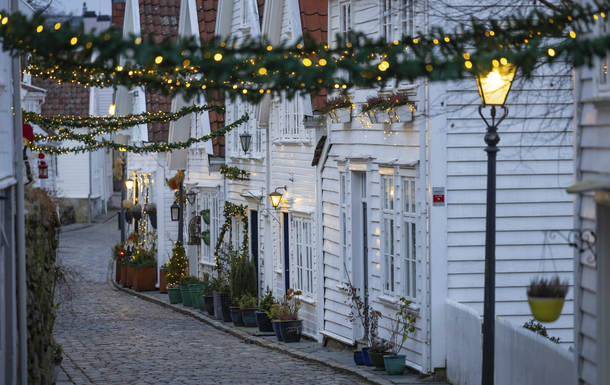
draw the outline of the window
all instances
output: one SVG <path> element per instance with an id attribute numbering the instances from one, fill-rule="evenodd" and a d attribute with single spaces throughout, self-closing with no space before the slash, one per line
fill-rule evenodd
<path id="1" fill-rule="evenodd" d="M 400 0 L 401 4 L 400 10 L 401 26 L 401 32 L 402 36 L 414 36 L 415 32 L 414 30 L 415 0 Z"/>
<path id="2" fill-rule="evenodd" d="M 226 115 L 227 120 L 226 124 L 230 124 L 238 120 L 247 113 L 251 117 L 248 121 L 234 128 L 228 135 L 230 142 L 228 146 L 231 157 L 252 158 L 258 158 L 262 157 L 262 146 L 264 139 L 263 130 L 258 129 L 257 122 L 254 118 L 254 110 L 252 106 L 238 98 L 233 102 L 227 104 Z M 248 154 L 244 153 L 241 145 L 240 134 L 247 133 L 252 134 L 250 148 Z"/>
<path id="3" fill-rule="evenodd" d="M 603 58 L 600 58 L 599 79 L 600 86 L 606 88 L 610 86 L 610 77 L 608 73 L 609 57 L 610 55 L 606 54 Z M 610 27 L 608 22 L 600 22 L 600 35 L 606 35 L 610 32 Z"/>
<path id="4" fill-rule="evenodd" d="M 414 300 L 417 298 L 417 264 L 416 221 L 416 197 L 415 182 L 414 178 L 408 178 L 404 177 L 402 183 L 402 187 L 404 196 L 403 213 L 403 235 L 402 239 L 403 247 L 403 260 L 405 269 L 404 276 L 404 294 L 407 299 Z"/>
<path id="5" fill-rule="evenodd" d="M 340 31 L 341 35 L 344 39 L 346 42 L 350 31 L 352 30 L 351 25 L 351 1 L 347 1 L 340 4 Z"/>
<path id="6" fill-rule="evenodd" d="M 391 176 L 382 176 L 383 206 L 383 260 L 385 268 L 384 281 L 384 290 L 393 293 L 395 288 L 395 250 L 394 205 L 394 178 Z"/>
<path id="7" fill-rule="evenodd" d="M 241 0 L 241 21 L 242 27 L 247 27 L 248 25 L 249 18 L 248 17 L 248 10 L 249 12 L 248 5 L 248 0 Z"/>
<path id="8" fill-rule="evenodd" d="M 288 141 L 301 142 L 309 141 L 309 134 L 304 128 L 304 117 L 302 112 L 303 108 L 303 101 L 301 97 L 296 97 L 292 100 L 289 100 L 283 95 L 274 101 L 273 106 L 273 118 L 271 119 L 272 131 L 276 134 L 279 141 L 290 142 Z"/>
<path id="9" fill-rule="evenodd" d="M 417 252 L 417 223 L 418 217 L 416 195 L 416 186 L 415 177 L 393 174 L 391 175 L 381 175 L 382 209 L 382 224 L 383 288 L 386 293 L 396 296 L 402 290 L 405 297 L 410 300 L 415 301 L 417 297 L 418 286 L 417 282 L 418 274 L 417 267 L 419 262 Z"/>
<path id="10" fill-rule="evenodd" d="M 237 216 L 233 218 L 232 219 L 232 244 L 235 251 L 241 250 L 242 244 L 242 237 L 243 225 L 242 218 L 241 216 Z"/>
<path id="11" fill-rule="evenodd" d="M 381 22 L 382 26 L 381 30 L 382 36 L 386 41 L 390 42 L 392 39 L 392 2 L 395 0 L 381 0 Z"/>
<path id="12" fill-rule="evenodd" d="M 201 261 L 207 263 L 214 263 L 213 250 L 218 236 L 218 232 L 220 227 L 218 201 L 219 203 L 218 195 L 214 193 L 206 193 L 201 200 L 201 205 L 198 210 L 210 209 L 210 223 L 208 226 L 202 219 L 202 231 L 209 230 L 210 232 L 210 245 L 206 245 L 202 239 L 201 244 Z"/>
<path id="13" fill-rule="evenodd" d="M 294 287 L 299 290 L 303 291 L 304 294 L 313 296 L 314 292 L 314 259 L 312 231 L 312 223 L 310 219 L 301 217 L 294 216 L 293 225 L 294 236 L 293 234 L 294 243 L 296 272 L 294 280 Z"/>
<path id="14" fill-rule="evenodd" d="M 346 209 L 346 173 L 340 173 L 340 184 L 339 188 L 340 202 L 340 229 L 341 251 L 341 271 L 343 271 L 342 278 L 343 282 L 348 282 L 347 254 L 347 232 Z"/>

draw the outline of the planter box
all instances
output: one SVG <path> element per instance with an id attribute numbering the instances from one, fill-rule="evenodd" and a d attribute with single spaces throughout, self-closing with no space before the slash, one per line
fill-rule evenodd
<path id="1" fill-rule="evenodd" d="M 203 299 L 205 308 L 210 316 L 214 316 L 215 312 L 214 305 L 214 296 L 204 296 Z"/>
<path id="2" fill-rule="evenodd" d="M 167 284 L 165 279 L 166 277 L 166 271 L 162 270 L 160 270 L 159 275 L 159 289 L 160 293 L 168 293 L 167 288 Z"/>
<path id="3" fill-rule="evenodd" d="M 336 109 L 332 110 L 329 114 L 328 113 L 331 123 L 347 123 L 351 122 L 352 118 L 352 109 L 350 108 L 338 108 L 340 109 Z"/>
<path id="4" fill-rule="evenodd" d="M 115 261 L 116 268 L 115 269 L 115 282 L 120 283 L 121 281 L 122 264 L 121 266 L 118 261 Z"/>
<path id="5" fill-rule="evenodd" d="M 123 269 L 121 275 L 121 283 L 123 287 L 133 287 L 133 278 L 134 268 L 129 266 L 123 266 Z"/>
<path id="6" fill-rule="evenodd" d="M 366 117 L 367 115 L 369 119 L 372 124 L 389 123 L 391 122 L 390 118 L 387 111 L 383 109 L 377 109 L 375 110 L 371 110 L 367 112 L 366 113 Z"/>
<path id="7" fill-rule="evenodd" d="M 404 105 L 392 109 L 388 112 L 390 121 L 394 123 L 409 122 L 413 120 L 413 110 L 411 105 Z"/>
<path id="8" fill-rule="evenodd" d="M 139 291 L 150 291 L 155 290 L 156 274 L 156 267 L 151 268 L 134 268 L 133 281 L 133 286 L 134 290 Z"/>

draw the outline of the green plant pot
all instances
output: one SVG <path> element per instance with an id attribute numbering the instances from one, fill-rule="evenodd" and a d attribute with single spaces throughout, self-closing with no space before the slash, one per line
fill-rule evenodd
<path id="1" fill-rule="evenodd" d="M 385 370 L 385 365 L 384 356 L 389 355 L 389 353 L 378 353 L 372 352 L 368 352 L 370 360 L 375 367 L 374 371 L 381 371 Z"/>
<path id="2" fill-rule="evenodd" d="M 200 309 L 197 299 L 197 294 L 202 293 L 203 290 L 202 285 L 198 284 L 191 284 L 190 286 L 189 284 L 189 289 L 191 296 L 191 300 L 194 308 L 199 309 Z"/>
<path id="3" fill-rule="evenodd" d="M 532 297 L 528 297 L 528 301 L 534 317 L 537 321 L 547 323 L 556 321 L 560 316 L 564 304 L 565 298 L 550 298 Z"/>
<path id="4" fill-rule="evenodd" d="M 187 307 L 192 307 L 193 305 L 189 287 L 186 285 L 181 284 L 180 290 L 181 292 L 183 305 Z"/>
<path id="5" fill-rule="evenodd" d="M 406 355 L 385 355 L 384 358 L 384 362 L 387 374 L 390 375 L 403 375 L 405 370 L 406 360 Z"/>
<path id="6" fill-rule="evenodd" d="M 204 222 L 208 225 L 210 224 L 210 210 L 208 209 L 202 211 L 202 218 Z"/>
<path id="7" fill-rule="evenodd" d="M 182 301 L 182 297 L 180 288 L 169 288 L 168 286 L 167 290 L 169 297 L 170 303 L 173 304 L 181 303 Z"/>
<path id="8" fill-rule="evenodd" d="M 205 244 L 209 246 L 210 244 L 210 235 L 209 231 L 202 233 L 202 238 Z"/>

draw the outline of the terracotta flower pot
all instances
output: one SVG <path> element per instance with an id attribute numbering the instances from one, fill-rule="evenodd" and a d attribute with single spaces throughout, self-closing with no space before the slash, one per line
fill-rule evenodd
<path id="1" fill-rule="evenodd" d="M 168 293 L 166 279 L 166 274 L 167 272 L 163 270 L 160 270 L 159 276 L 160 274 L 159 281 L 159 289 L 160 293 Z"/>
<path id="2" fill-rule="evenodd" d="M 150 291 L 155 290 L 156 274 L 156 267 L 150 268 L 143 268 L 134 268 L 133 285 L 134 290 L 139 291 Z"/>

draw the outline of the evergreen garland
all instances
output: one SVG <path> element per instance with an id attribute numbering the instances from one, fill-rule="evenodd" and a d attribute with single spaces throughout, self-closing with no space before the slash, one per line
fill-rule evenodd
<path id="1" fill-rule="evenodd" d="M 250 173 L 244 170 L 242 170 L 237 167 L 229 166 L 225 165 L 221 165 L 220 169 L 220 173 L 226 178 L 231 180 L 235 180 L 241 178 L 248 178 L 250 175 Z"/>
<path id="2" fill-rule="evenodd" d="M 226 233 L 232 228 L 232 218 L 236 216 L 241 216 L 244 225 L 241 254 L 248 254 L 249 235 L 248 228 L 248 206 L 232 204 L 232 202 L 226 201 L 224 206 L 224 210 L 223 214 L 225 218 L 225 222 L 221 227 L 214 251 L 215 259 L 217 269 L 221 268 L 219 259 L 219 255 Z"/>

